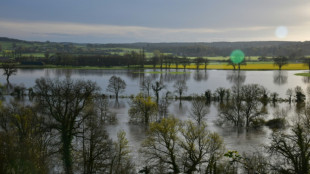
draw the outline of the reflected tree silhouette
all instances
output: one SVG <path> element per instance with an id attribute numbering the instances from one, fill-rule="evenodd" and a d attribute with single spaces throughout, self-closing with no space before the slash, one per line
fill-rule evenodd
<path id="1" fill-rule="evenodd" d="M 227 71 L 227 75 L 226 79 L 231 83 L 235 84 L 236 85 L 240 85 L 244 83 L 246 79 L 246 72 L 244 71 L 235 70 L 231 71 Z"/>
<path id="2" fill-rule="evenodd" d="M 118 109 L 125 108 L 125 104 L 124 101 L 120 100 L 114 100 L 114 103 L 113 101 L 109 102 L 112 103 L 108 105 L 111 106 L 113 107 L 111 108 Z"/>
<path id="3" fill-rule="evenodd" d="M 194 72 L 193 79 L 198 82 L 199 82 L 203 80 L 203 81 L 207 81 L 209 76 L 208 75 L 208 71 L 202 71 L 204 72 L 197 70 Z"/>
<path id="4" fill-rule="evenodd" d="M 278 71 L 274 71 L 273 77 L 274 83 L 275 84 L 279 85 L 283 85 L 287 83 L 288 75 L 287 71 L 284 71 L 280 70 Z"/>
<path id="5" fill-rule="evenodd" d="M 73 71 L 70 69 L 55 69 L 55 75 L 57 78 L 61 78 L 63 76 L 67 78 L 70 78 L 71 76 Z"/>
<path id="6" fill-rule="evenodd" d="M 303 75 L 302 80 L 303 82 L 307 84 L 309 84 L 310 82 L 310 77 L 304 76 Z"/>

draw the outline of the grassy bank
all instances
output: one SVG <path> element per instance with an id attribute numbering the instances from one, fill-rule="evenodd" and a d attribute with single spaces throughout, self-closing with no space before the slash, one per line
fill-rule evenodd
<path id="1" fill-rule="evenodd" d="M 297 73 L 293 75 L 302 76 L 310 77 L 310 73 Z"/>

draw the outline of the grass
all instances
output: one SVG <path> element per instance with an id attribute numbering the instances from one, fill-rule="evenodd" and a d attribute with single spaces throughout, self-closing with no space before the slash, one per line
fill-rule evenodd
<path id="1" fill-rule="evenodd" d="M 293 75 L 302 76 L 310 77 L 310 73 L 297 73 Z"/>

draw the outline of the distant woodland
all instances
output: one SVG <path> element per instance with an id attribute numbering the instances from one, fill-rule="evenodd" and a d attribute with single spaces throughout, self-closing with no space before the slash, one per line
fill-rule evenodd
<path id="1" fill-rule="evenodd" d="M 48 41 L 44 42 L 26 41 L 2 37 L 0 37 L 0 60 L 13 59 L 26 65 L 37 65 L 41 63 L 45 64 L 79 66 L 125 66 L 150 64 L 148 65 L 156 64 L 157 65 L 162 63 L 171 64 L 174 58 L 179 58 L 178 63 L 182 63 L 180 58 L 187 58 L 191 59 L 199 57 L 206 58 L 211 58 L 211 60 L 219 62 L 227 60 L 234 49 L 241 49 L 249 60 L 260 61 L 268 61 L 268 58 L 283 56 L 287 57 L 290 61 L 297 62 L 302 58 L 310 56 L 310 41 L 300 42 L 267 41 L 245 42 L 239 42 L 187 43 L 138 43 L 116 44 L 96 44 L 60 42 L 52 42 Z"/>

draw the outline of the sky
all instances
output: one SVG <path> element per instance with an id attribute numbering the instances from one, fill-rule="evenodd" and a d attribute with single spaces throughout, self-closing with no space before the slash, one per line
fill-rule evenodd
<path id="1" fill-rule="evenodd" d="M 230 41 L 270 41 L 274 40 L 285 41 L 306 41 L 310 40 L 310 0 L 275 0 L 0 0 L 0 37 L 8 37 L 25 40 L 36 41 L 70 42 L 87 43 L 123 43 L 146 42 L 207 42 Z"/>

